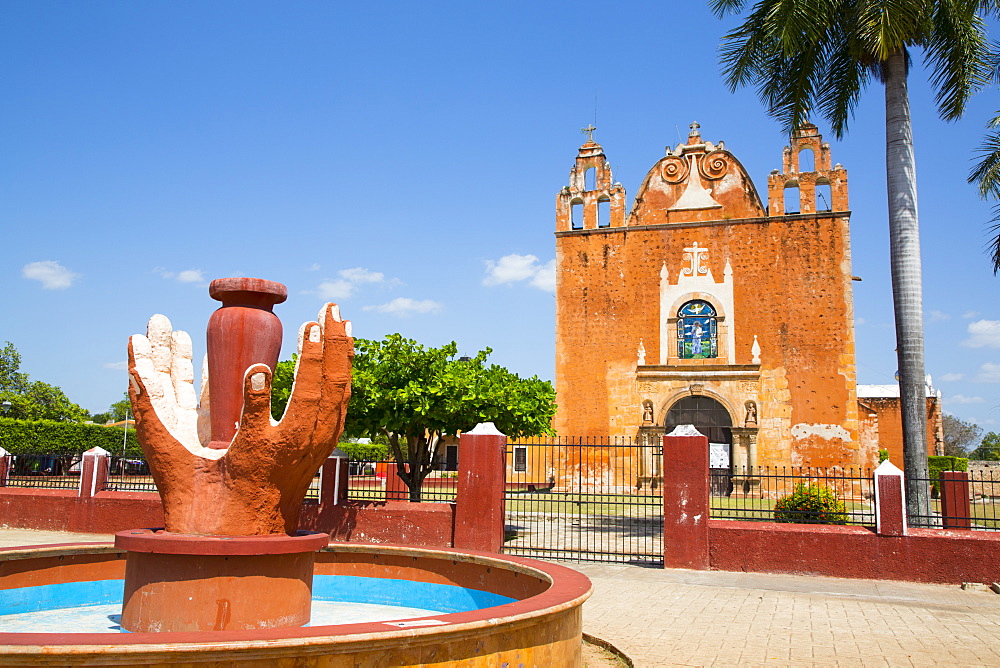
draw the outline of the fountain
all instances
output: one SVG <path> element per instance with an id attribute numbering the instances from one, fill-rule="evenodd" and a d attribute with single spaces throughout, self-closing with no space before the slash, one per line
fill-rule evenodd
<path id="1" fill-rule="evenodd" d="M 302 502 L 313 475 L 335 447 L 344 423 L 349 399 L 353 345 L 350 328 L 334 304 L 325 304 L 317 320 L 301 326 L 293 391 L 281 421 L 270 419 L 271 374 L 280 352 L 281 324 L 270 308 L 286 299 L 285 285 L 259 279 L 231 278 L 212 281 L 210 295 L 224 304 L 209 319 L 207 369 L 203 373 L 200 406 L 194 391 L 190 338 L 159 315 L 150 319 L 146 336 L 134 335 L 129 342 L 130 393 L 138 436 L 163 502 L 164 528 L 120 531 L 113 545 L 39 547 L 0 552 L 0 614 L 63 609 L 102 603 L 121 607 L 120 628 L 82 633 L 56 625 L 63 632 L 0 632 L 0 662 L 6 665 L 62 664 L 166 665 L 199 662 L 269 666 L 287 660 L 297 665 L 580 665 L 581 607 L 591 588 L 587 578 L 569 569 L 530 560 L 477 552 L 347 544 L 328 547 L 329 535 L 297 530 Z M 340 606 L 390 605 L 373 617 L 337 624 L 311 619 L 314 601 L 336 600 Z"/>

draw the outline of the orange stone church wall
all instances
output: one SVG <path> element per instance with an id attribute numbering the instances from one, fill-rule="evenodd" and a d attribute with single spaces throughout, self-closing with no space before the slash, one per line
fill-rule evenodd
<path id="1" fill-rule="evenodd" d="M 873 447 L 888 450 L 890 462 L 903 469 L 903 443 L 901 405 L 898 397 L 887 398 L 864 398 L 860 400 L 862 405 L 877 414 L 877 431 L 876 437 L 877 444 Z M 942 438 L 941 429 L 942 417 L 940 401 L 937 397 L 927 397 L 927 455 L 934 456 Z"/>
<path id="2" fill-rule="evenodd" d="M 599 229 L 557 229 L 556 385 L 559 408 L 554 425 L 558 433 L 570 436 L 635 436 L 639 429 L 643 399 L 653 401 L 656 424 L 663 424 L 664 413 L 675 400 L 693 393 L 714 397 L 730 410 L 734 426 L 743 427 L 745 399 L 758 403 L 758 465 L 859 466 L 878 462 L 874 447 L 859 445 L 848 210 L 768 217 L 751 182 L 736 158 L 718 149 L 713 155 L 729 162 L 729 175 L 715 182 L 702 181 L 723 209 L 685 211 L 669 210 L 684 188 L 660 177 L 671 155 L 657 163 L 646 177 L 624 226 Z M 707 264 L 716 283 L 723 281 L 727 260 L 731 267 L 735 313 L 727 313 L 719 328 L 733 328 L 735 335 L 735 360 L 674 360 L 661 368 L 667 374 L 708 365 L 728 365 L 697 380 L 672 378 L 644 384 L 638 376 L 637 355 L 641 339 L 647 365 L 660 365 L 660 322 L 674 314 L 660 312 L 661 269 L 664 265 L 671 285 L 685 265 L 684 251 L 695 243 L 708 251 Z M 759 378 L 746 380 L 751 366 L 754 334 L 761 348 Z M 846 180 L 838 189 L 846 206 Z M 701 141 L 694 131 L 689 144 Z"/>
<path id="3" fill-rule="evenodd" d="M 761 218 L 695 226 L 665 226 L 641 230 L 624 228 L 560 235 L 557 244 L 557 343 L 556 380 L 559 406 L 555 426 L 558 433 L 577 436 L 633 436 L 641 418 L 641 397 L 635 380 L 638 344 L 642 338 L 648 362 L 660 360 L 659 313 L 660 268 L 666 260 L 669 277 L 679 274 L 683 249 L 696 242 L 710 250 L 709 265 L 717 280 L 723 276 L 726 259 L 732 265 L 736 311 L 734 320 L 736 365 L 750 365 L 754 334 L 761 345 L 761 378 L 759 392 L 745 398 L 758 400 L 760 436 L 758 442 L 759 461 L 830 466 L 859 464 L 863 454 L 858 453 L 853 327 L 844 324 L 853 319 L 849 272 L 845 277 L 842 266 L 850 262 L 846 215 L 818 215 L 773 219 Z M 850 439 L 824 438 L 833 426 L 846 426 Z M 808 435 L 793 439 L 792 427 L 801 423 Z M 658 404 L 655 419 L 661 421 L 662 407 Z M 742 425 L 742 414 L 735 414 L 734 423 Z"/>

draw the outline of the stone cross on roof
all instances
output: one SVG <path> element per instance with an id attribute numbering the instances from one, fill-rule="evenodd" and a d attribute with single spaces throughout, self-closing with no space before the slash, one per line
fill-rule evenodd
<path id="1" fill-rule="evenodd" d="M 592 134 L 597 128 L 591 124 L 587 124 L 589 125 L 581 130 L 582 133 L 588 134 L 588 141 L 593 142 Z"/>
<path id="2" fill-rule="evenodd" d="M 694 242 L 692 247 L 684 248 L 684 254 L 683 259 L 690 262 L 690 266 L 682 269 L 681 274 L 687 276 L 699 276 L 708 274 L 708 267 L 702 264 L 703 260 L 707 262 L 709 251 L 707 248 L 699 247 L 698 242 Z"/>

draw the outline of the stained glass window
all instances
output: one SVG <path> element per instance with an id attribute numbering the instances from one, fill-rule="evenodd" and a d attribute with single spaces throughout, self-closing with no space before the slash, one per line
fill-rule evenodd
<path id="1" fill-rule="evenodd" d="M 715 310 L 710 303 L 702 300 L 694 300 L 684 304 L 678 311 L 677 328 L 678 350 L 678 357 L 684 359 L 714 358 L 718 356 L 717 315 Z"/>

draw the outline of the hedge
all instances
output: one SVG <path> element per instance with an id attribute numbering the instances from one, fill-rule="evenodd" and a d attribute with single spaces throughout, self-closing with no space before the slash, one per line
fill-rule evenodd
<path id="1" fill-rule="evenodd" d="M 966 458 L 947 456 L 929 456 L 928 461 L 929 477 L 932 479 L 939 479 L 942 471 L 968 471 L 968 459 Z"/>
<path id="2" fill-rule="evenodd" d="M 968 459 L 959 457 L 947 456 L 928 456 L 928 472 L 931 483 L 931 498 L 935 499 L 940 497 L 940 490 L 938 486 L 938 482 L 943 471 L 968 471 Z"/>
<path id="3" fill-rule="evenodd" d="M 377 462 L 391 460 L 392 456 L 389 451 L 388 444 L 373 443 L 339 442 L 337 447 L 346 453 L 351 461 L 358 461 Z"/>
<path id="4" fill-rule="evenodd" d="M 114 455 L 121 455 L 125 439 L 125 455 L 132 458 L 143 458 L 133 427 L 128 429 L 127 437 L 123 427 L 111 427 L 89 424 L 43 420 L 20 420 L 9 418 L 0 418 L 0 447 L 13 454 L 30 454 L 73 455 L 80 454 L 94 447 L 100 447 Z"/>

